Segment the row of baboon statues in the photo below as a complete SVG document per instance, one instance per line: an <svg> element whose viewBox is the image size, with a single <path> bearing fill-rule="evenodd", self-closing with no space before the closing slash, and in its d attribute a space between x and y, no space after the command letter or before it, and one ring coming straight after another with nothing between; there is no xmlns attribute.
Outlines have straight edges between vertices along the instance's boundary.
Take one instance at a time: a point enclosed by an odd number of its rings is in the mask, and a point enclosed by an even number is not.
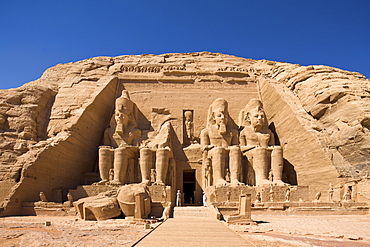
<svg viewBox="0 0 370 247"><path fill-rule="evenodd" d="M261 101L253 98L241 111L239 123L243 128L240 132L234 122L230 119L227 101L219 97L209 107L206 128L200 132L200 146L203 152L202 163L204 174L203 186L209 186L213 185L220 186L229 184L234 185L243 185L240 181L243 154L247 159L254 171L255 185L273 184L285 184L282 180L283 160L281 147L275 145L274 135L268 127L267 121ZM120 185L125 183L126 172L130 162L138 160L142 183L149 184L151 180L152 167L156 168L156 175L155 184L165 185L169 168L173 171L175 164L172 148L170 125L169 118L162 116L163 122L157 130L142 130L138 128L138 110L136 104L130 100L128 92L124 90L121 97L117 98L115 105L115 110L109 126L105 132L104 145L99 148L99 167L101 179L97 184L107 184ZM193 133L192 112L185 112L184 128L190 144L195 142ZM111 180L110 171L114 171ZM270 170L270 179L267 178Z"/></svg>

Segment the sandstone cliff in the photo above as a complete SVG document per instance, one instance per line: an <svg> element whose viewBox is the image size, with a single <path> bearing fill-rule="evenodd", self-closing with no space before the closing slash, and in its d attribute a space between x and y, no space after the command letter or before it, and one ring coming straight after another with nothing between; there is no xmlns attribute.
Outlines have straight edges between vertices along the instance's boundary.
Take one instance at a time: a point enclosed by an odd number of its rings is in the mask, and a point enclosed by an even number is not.
<svg viewBox="0 0 370 247"><path fill-rule="evenodd" d="M151 55L133 55L114 57L98 57L72 63L57 65L45 71L41 78L16 89L0 90L0 198L2 215L22 214L22 202L37 201L39 192L43 190L50 200L60 201L67 190L89 182L87 173L96 172L97 151L113 111L114 101L120 94L123 88L127 89L140 109L144 118L149 118L151 106L172 108L171 113L174 118L173 127L181 140L182 130L180 109L196 109L200 113L195 117L196 135L205 127L207 106L216 98L223 97L229 101L231 117L236 121L239 112L251 98L258 97L262 99L272 129L277 135L280 144L283 148L286 163L284 168L296 176L287 180L303 185L311 185L314 190L327 190L328 183L339 184L346 180L367 176L370 171L370 82L361 74L324 66L306 66L262 60L252 60L222 54L202 53Z"/></svg>

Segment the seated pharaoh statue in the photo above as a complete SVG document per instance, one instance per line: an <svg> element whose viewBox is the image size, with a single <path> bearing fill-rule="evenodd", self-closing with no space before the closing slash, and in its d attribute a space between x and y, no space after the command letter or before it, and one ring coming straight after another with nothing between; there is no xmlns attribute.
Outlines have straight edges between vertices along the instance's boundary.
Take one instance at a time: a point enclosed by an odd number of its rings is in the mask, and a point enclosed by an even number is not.
<svg viewBox="0 0 370 247"><path fill-rule="evenodd" d="M240 147L242 152L247 158L249 163L253 168L255 175L255 182L256 186L268 184L272 183L267 176L271 167L272 172L273 182L274 184L283 185L284 183L282 179L283 161L282 150L280 146L275 146L275 140L274 135L268 127L266 116L263 110L263 106L261 101L257 99L251 99L244 109L240 113L240 126L244 127L240 134Z"/></svg>
<svg viewBox="0 0 370 247"><path fill-rule="evenodd" d="M239 146L238 133L237 129L233 128L228 111L228 105L227 101L221 98L217 98L211 105L208 112L208 119L206 129L201 130L200 140L203 151L203 168L206 172L208 174L214 178L212 180L210 177L206 178L207 182L205 186L215 185L218 186L226 185L225 174L227 164L230 172L230 185L243 185L239 180L241 169L241 154ZM213 172L210 172L211 168ZM209 182L213 180L213 183Z"/></svg>
<svg viewBox="0 0 370 247"><path fill-rule="evenodd" d="M153 157L152 153L155 152L155 185L165 185L166 183L168 171L171 179L175 176L174 171L174 160L171 145L171 125L169 121L170 117L168 110L161 108L157 109L153 108L152 111L152 125L154 125L154 131L148 133L149 139L143 141L140 150L140 168L142 180L141 183L148 185L150 184L153 165Z"/></svg>
<svg viewBox="0 0 370 247"><path fill-rule="evenodd" d="M103 185L107 184L116 185L121 185L126 183L126 177L128 170L129 164L136 164L138 159L143 183L147 185L150 183L150 178L151 170L155 164L155 168L157 169L156 184L163 185L165 184L169 161L171 157L170 146L170 123L165 121L158 124L158 130L153 131L147 130L142 130L137 127L138 115L139 111L135 103L132 102L126 90L123 90L122 94L115 102L115 110L109 125L104 134L104 145L99 147L99 169L101 180L97 185ZM110 180L110 173L113 167L113 180ZM155 153L155 163L152 159L153 153ZM133 174L128 175L133 176Z"/></svg>

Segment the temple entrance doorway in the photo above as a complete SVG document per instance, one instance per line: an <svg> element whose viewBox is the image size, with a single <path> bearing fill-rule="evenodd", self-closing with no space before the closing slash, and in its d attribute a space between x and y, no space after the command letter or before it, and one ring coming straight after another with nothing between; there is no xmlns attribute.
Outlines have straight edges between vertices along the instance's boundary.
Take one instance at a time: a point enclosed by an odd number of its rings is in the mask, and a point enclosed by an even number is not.
<svg viewBox="0 0 370 247"><path fill-rule="evenodd" d="M187 170L183 170L183 188L184 200L183 204L186 205L193 205L195 204L195 200L194 196L196 188L196 170L194 169L189 169Z"/></svg>

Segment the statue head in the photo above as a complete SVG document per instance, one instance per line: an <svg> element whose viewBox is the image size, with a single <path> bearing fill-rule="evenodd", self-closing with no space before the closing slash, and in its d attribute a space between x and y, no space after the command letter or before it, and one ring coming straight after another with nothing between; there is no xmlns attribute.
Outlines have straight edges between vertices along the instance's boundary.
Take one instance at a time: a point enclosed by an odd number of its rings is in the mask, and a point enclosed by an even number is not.
<svg viewBox="0 0 370 247"><path fill-rule="evenodd" d="M266 123L265 113L262 110L258 109L252 109L247 113L246 118L246 119L250 124L251 126L255 128L263 128Z"/></svg>
<svg viewBox="0 0 370 247"><path fill-rule="evenodd" d="M210 125L216 125L221 134L225 134L226 132L226 128L228 121L229 116L228 111L228 105L227 101L221 98L217 98L211 105L209 109L208 116L209 116L207 128Z"/></svg>
<svg viewBox="0 0 370 247"><path fill-rule="evenodd" d="M123 90L121 95L116 101L116 106L115 119L117 123L118 126L119 124L119 132L120 132L124 133L126 128L128 125L132 125L136 126L136 124L134 116L133 116L135 105L130 98L127 90Z"/></svg>
<svg viewBox="0 0 370 247"><path fill-rule="evenodd" d="M246 106L242 111L242 120L240 124L240 125L245 126L246 124L256 129L261 129L267 127L267 121L266 116L263 110L263 106L261 101L257 99L251 99Z"/></svg>
<svg viewBox="0 0 370 247"><path fill-rule="evenodd" d="M184 116L186 121L192 121L193 119L193 113L190 111L185 111Z"/></svg>
<svg viewBox="0 0 370 247"><path fill-rule="evenodd" d="M119 108L120 112L121 112L128 116L129 115L130 115L133 110L134 106L134 104L130 98L127 90L123 90L119 102L120 102L120 106Z"/></svg>

